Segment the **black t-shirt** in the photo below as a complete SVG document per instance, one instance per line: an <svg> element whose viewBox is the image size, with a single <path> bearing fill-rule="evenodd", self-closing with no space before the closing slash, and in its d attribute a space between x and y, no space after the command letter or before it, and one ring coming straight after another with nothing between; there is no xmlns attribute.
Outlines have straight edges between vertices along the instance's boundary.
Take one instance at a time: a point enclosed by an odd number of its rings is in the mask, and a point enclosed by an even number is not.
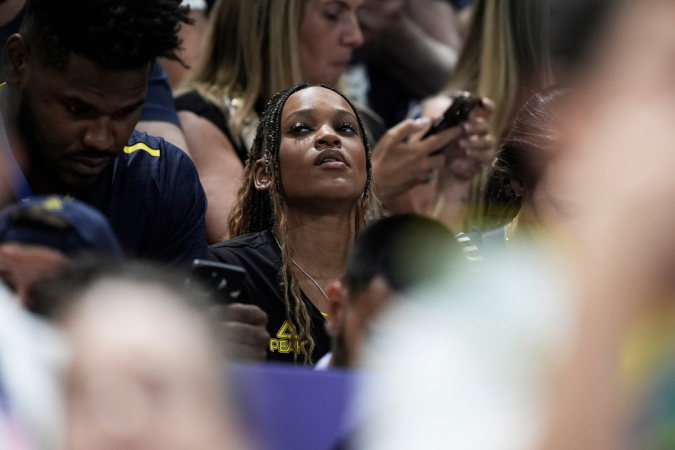
<svg viewBox="0 0 675 450"><path fill-rule="evenodd" d="M267 361L294 362L294 353L290 343L294 333L287 321L283 289L279 274L282 266L281 252L271 230L248 234L211 246L212 257L217 261L243 267L246 271L245 285L240 298L243 303L256 304L269 315L267 329L271 337L267 352ZM316 362L330 350L330 339L325 331L325 317L303 293L302 297L308 310L311 321L311 334L316 344L312 356L312 363ZM304 361L304 355L299 354L296 361L300 362ZM299 343L307 348L307 343Z"/></svg>
<svg viewBox="0 0 675 450"><path fill-rule="evenodd" d="M228 122L229 118L223 109L205 99L197 91L191 91L179 96L175 98L176 111L188 111L209 121L221 131L232 145L239 159L245 164L247 158L248 150L240 137L234 137L229 127ZM261 100L255 104L255 111L260 115L265 103Z"/></svg>

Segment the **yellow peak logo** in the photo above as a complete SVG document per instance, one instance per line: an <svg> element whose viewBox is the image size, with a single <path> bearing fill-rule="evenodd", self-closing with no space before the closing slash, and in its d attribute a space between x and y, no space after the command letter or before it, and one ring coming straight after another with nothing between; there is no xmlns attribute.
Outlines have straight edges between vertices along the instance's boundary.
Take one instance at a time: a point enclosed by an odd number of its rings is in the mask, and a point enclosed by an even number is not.
<svg viewBox="0 0 675 450"><path fill-rule="evenodd" d="M270 339L270 345L269 347L271 352L288 353L292 351L296 353L305 352L305 346L308 341L299 342L298 337L289 321L285 321L276 334L276 339Z"/></svg>

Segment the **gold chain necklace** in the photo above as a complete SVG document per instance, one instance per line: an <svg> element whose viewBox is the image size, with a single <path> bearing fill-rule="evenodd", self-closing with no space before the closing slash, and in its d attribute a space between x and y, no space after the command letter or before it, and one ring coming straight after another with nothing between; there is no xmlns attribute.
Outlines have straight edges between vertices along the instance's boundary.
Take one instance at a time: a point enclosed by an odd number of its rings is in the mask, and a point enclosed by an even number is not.
<svg viewBox="0 0 675 450"><path fill-rule="evenodd" d="M304 274L309 278L320 291L326 299L327 300L329 300L328 296L316 280L307 272L294 260L292 259L292 263ZM282 248L276 236L276 235L273 234L275 240L281 251Z"/></svg>

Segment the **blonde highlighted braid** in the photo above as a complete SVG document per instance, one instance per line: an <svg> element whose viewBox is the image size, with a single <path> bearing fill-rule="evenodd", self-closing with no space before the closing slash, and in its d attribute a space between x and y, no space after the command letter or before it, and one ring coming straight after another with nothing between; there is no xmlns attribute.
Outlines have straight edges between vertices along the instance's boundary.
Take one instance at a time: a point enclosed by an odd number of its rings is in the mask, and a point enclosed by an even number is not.
<svg viewBox="0 0 675 450"><path fill-rule="evenodd" d="M367 177L363 193L356 205L355 218L355 231L357 232L371 220L381 215L380 205L372 190L371 176L372 172L371 155L364 126L358 112L351 102L340 92L330 87L322 85L310 85L304 83L278 93L267 103L256 132L255 140L248 156L241 185L229 218L229 234L224 238L229 239L245 234L273 229L279 242L283 262L279 277L279 284L283 291L287 318L293 329L291 346L297 361L298 353L304 353L304 363L311 363L311 357L315 344L312 334L310 315L297 279L291 270L289 264L293 258L293 249L288 245L287 232L287 219L284 209L284 196L279 167L279 151L281 136L281 114L287 99L296 92L310 87L319 86L335 92L345 99L355 113L358 123L361 138L366 154L366 163ZM254 163L262 158L271 181L269 190L262 191L256 190L254 178ZM306 351L300 343L306 340L310 346Z"/></svg>

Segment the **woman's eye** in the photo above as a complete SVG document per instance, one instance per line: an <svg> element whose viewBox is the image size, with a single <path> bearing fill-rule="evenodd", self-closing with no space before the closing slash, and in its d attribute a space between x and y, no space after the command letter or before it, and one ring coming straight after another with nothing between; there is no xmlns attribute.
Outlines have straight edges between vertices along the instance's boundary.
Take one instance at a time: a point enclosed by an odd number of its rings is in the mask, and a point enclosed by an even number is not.
<svg viewBox="0 0 675 450"><path fill-rule="evenodd" d="M324 17L330 21L337 21L340 17L340 8L341 7L337 6L336 7L332 7L324 10Z"/></svg>
<svg viewBox="0 0 675 450"><path fill-rule="evenodd" d="M293 133L301 133L305 132L310 131L310 127L307 124L303 123L296 123L290 126L290 131Z"/></svg>
<svg viewBox="0 0 675 450"><path fill-rule="evenodd" d="M346 132L357 134L357 127L353 124L350 122L344 122L339 124L336 128L337 131Z"/></svg>

